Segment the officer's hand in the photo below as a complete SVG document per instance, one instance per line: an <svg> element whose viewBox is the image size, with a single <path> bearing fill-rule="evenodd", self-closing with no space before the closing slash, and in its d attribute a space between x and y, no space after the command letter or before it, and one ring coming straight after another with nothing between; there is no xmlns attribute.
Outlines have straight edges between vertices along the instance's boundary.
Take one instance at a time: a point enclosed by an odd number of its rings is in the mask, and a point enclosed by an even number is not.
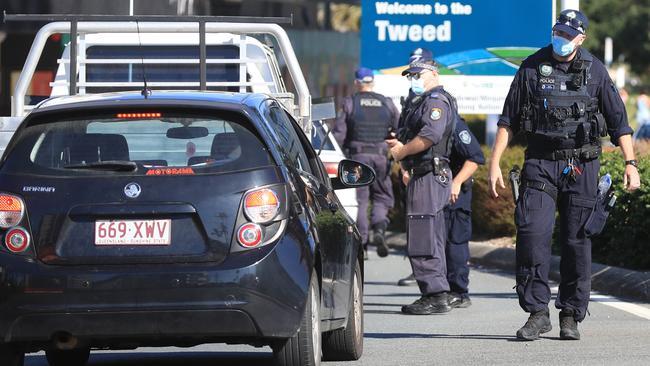
<svg viewBox="0 0 650 366"><path fill-rule="evenodd" d="M624 185L627 190L631 192L637 190L640 186L640 177L637 168L631 165L626 165L624 176Z"/></svg>
<svg viewBox="0 0 650 366"><path fill-rule="evenodd" d="M500 188L505 189L505 186L503 180L502 173L500 167L497 162L497 164L491 164L490 166L488 178L490 192L493 198L498 198L499 194L497 193L496 188L497 183L499 184Z"/></svg>
<svg viewBox="0 0 650 366"><path fill-rule="evenodd" d="M392 156L395 161L401 161L404 157L402 153L403 147L403 145L399 140L395 139L391 139L389 140L385 140L385 141L388 145L390 149L390 152Z"/></svg>
<svg viewBox="0 0 650 366"><path fill-rule="evenodd" d="M452 181L451 194L450 199L450 203L453 204L457 201L461 190L462 183Z"/></svg>
<svg viewBox="0 0 650 366"><path fill-rule="evenodd" d="M408 186L410 179L411 178L409 172L405 171L404 171L402 175L402 181L405 186Z"/></svg>

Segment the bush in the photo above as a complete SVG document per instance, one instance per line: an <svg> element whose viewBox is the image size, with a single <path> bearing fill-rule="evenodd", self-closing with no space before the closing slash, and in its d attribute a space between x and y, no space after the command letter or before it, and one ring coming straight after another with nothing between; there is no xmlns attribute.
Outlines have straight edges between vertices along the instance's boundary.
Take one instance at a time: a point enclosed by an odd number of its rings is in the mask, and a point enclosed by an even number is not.
<svg viewBox="0 0 650 366"><path fill-rule="evenodd" d="M516 232L516 228L514 222L514 210L515 206L512 194L512 189L508 178L509 172L514 165L518 165L522 169L524 158L524 148L520 146L510 146L503 154L500 163L506 189L502 189L498 188L499 198L494 200L490 195L488 180L488 164L480 166L474 175L474 179L472 203L472 214L473 230L477 235L490 238L494 237L513 236ZM483 151L487 160L491 154L489 148L484 146Z"/></svg>
<svg viewBox="0 0 650 366"><path fill-rule="evenodd" d="M637 156L641 178L641 187L638 191L630 193L625 190L622 181L625 167L622 155L619 151L604 152L601 161L600 174L610 173L615 191L618 197L616 204L609 217L603 233L593 239L593 260L601 263L633 269L650 270L650 247L646 245L645 240L650 237L650 210L650 188L648 179L650 172L650 156L642 152Z"/></svg>

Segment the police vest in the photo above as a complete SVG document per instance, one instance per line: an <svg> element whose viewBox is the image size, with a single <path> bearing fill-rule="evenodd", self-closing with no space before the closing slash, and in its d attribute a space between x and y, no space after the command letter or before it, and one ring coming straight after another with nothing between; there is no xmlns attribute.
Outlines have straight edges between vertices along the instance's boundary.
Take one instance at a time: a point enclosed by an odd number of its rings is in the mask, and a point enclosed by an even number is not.
<svg viewBox="0 0 650 366"><path fill-rule="evenodd" d="M522 127L532 138L531 143L540 146L550 146L556 148L579 148L585 145L599 145L601 136L606 136L606 127L604 119L598 110L598 99L590 96L587 89L587 83L591 76L590 69L593 59L591 55L584 52L580 59L576 59L566 73L553 67L550 63L540 63L537 67L537 86L530 94L522 112ZM530 90L528 84L526 88Z"/></svg>
<svg viewBox="0 0 650 366"><path fill-rule="evenodd" d="M420 153L407 156L402 162L406 169L421 165L423 163L432 161L436 158L443 158L448 161L450 156L453 143L453 132L455 128L457 118L460 118L457 112L457 106L455 98L448 93L443 89L436 89L435 91L426 93L420 96L416 96L411 99L403 111L401 120L402 128L398 133L398 139L404 144L416 137L424 125L423 117L425 113L429 113L424 102L428 98L432 98L439 99L449 105L452 119L452 123L447 124L441 141L437 144L435 144Z"/></svg>
<svg viewBox="0 0 650 366"><path fill-rule="evenodd" d="M383 142L390 126L391 126L392 116L385 97L379 94L372 92L363 92L352 95L353 110L347 121L348 127L347 142L355 141L369 143L376 143Z"/></svg>

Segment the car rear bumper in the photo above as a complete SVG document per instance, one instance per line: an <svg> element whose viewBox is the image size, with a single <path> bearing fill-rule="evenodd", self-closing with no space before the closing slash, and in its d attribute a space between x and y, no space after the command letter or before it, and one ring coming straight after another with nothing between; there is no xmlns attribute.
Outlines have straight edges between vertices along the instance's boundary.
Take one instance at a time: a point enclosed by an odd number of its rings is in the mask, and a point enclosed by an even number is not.
<svg viewBox="0 0 650 366"><path fill-rule="evenodd" d="M254 339L291 337L298 329L305 305L312 266L312 257L305 241L286 233L278 243L244 253L232 254L218 266L206 263L118 266L51 266L0 253L0 334L6 342L47 343L61 333L92 343L99 343L122 339L130 339L141 345L152 344L155 340L180 337L194 339L197 343L214 337Z"/></svg>

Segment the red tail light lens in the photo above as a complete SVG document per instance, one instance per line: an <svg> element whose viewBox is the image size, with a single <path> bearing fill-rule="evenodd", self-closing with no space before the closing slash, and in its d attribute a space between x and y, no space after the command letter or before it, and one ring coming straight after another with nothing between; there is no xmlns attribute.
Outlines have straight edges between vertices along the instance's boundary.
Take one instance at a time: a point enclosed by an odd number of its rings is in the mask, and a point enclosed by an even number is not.
<svg viewBox="0 0 650 366"><path fill-rule="evenodd" d="M140 112L136 113L119 113L115 116L118 118L126 119L135 118L139 119L140 118L158 118L162 116L162 114L158 112Z"/></svg>
<svg viewBox="0 0 650 366"><path fill-rule="evenodd" d="M29 246L30 242L30 238L28 232L24 228L20 227L15 227L8 231L5 237L5 245L10 252L17 253L21 253L25 251Z"/></svg>
<svg viewBox="0 0 650 366"><path fill-rule="evenodd" d="M338 163L330 162L325 162L324 165L327 173L330 178L334 178L338 176Z"/></svg>
<svg viewBox="0 0 650 366"><path fill-rule="evenodd" d="M252 223L248 223L241 226L238 231L238 241L241 246L248 248L252 248L258 245L262 242L262 231L260 226L256 224Z"/></svg>
<svg viewBox="0 0 650 366"><path fill-rule="evenodd" d="M18 224L22 220L24 213L25 206L21 198L12 195L6 194L0 194L0 228L6 229L14 226Z"/></svg>
<svg viewBox="0 0 650 366"><path fill-rule="evenodd" d="M256 223L263 223L271 221L278 214L280 207L280 203L277 195L273 190L264 188L246 193L244 204L244 210L247 217L252 221Z"/></svg>

